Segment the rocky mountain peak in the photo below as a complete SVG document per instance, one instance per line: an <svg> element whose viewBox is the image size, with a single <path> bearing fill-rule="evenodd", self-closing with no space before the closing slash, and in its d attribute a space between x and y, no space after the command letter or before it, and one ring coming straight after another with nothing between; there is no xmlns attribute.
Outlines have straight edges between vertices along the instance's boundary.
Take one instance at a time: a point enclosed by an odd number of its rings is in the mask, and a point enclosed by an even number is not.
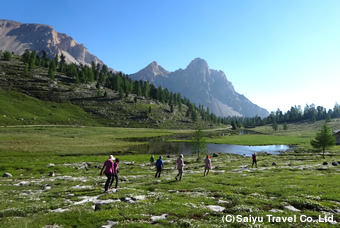
<svg viewBox="0 0 340 228"><path fill-rule="evenodd" d="M257 115L263 117L269 115L268 111L254 104L242 95L242 96L235 91L231 82L227 80L226 76L223 71L219 71L210 69L206 61L200 58L192 60L185 70L177 70L173 72L167 71L155 62L153 62L142 70L129 76L133 79L138 80L149 81L157 86L161 86L173 92L180 92L182 96L188 98L197 105L201 104L205 107L209 107L210 111L219 116L249 116L251 117Z"/></svg>
<svg viewBox="0 0 340 228"><path fill-rule="evenodd" d="M210 74L210 70L208 65L206 61L205 60L200 58L195 58L197 59L192 60L188 66L187 66L186 70L191 71L195 71L197 73Z"/></svg>
<svg viewBox="0 0 340 228"><path fill-rule="evenodd" d="M167 77L170 72L166 70L162 67L155 61L149 64L149 65L138 72L139 75L143 75L142 77L137 80L141 80L144 81L148 81L153 84L156 78L157 77Z"/></svg>
<svg viewBox="0 0 340 228"><path fill-rule="evenodd" d="M49 57L53 59L56 54L60 55L63 54L67 62L86 65L90 65L92 61L103 66L103 62L89 52L83 44L79 44L71 37L66 34L56 32L51 25L27 23L24 24L19 22L8 20L0 19L0 46L3 52L4 51L14 52L15 54L22 55L26 49L35 50L39 53L44 49Z"/></svg>

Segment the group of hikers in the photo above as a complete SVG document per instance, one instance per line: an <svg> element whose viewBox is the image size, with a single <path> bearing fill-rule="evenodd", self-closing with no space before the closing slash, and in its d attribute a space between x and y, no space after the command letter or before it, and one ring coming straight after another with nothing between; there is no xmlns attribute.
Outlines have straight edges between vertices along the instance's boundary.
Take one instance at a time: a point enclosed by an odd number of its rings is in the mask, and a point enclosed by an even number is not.
<svg viewBox="0 0 340 228"><path fill-rule="evenodd" d="M183 158L183 154L180 154L177 160L176 159L175 167L178 171L178 173L175 179L181 181L183 174L183 169L185 165L184 162ZM164 164L162 158L164 157L160 156L159 155L159 160L158 158L155 164L157 170L155 176L155 178L159 178L161 174L162 168L164 168ZM204 176L208 175L209 171L211 168L211 162L210 157L208 154L205 159L205 163ZM152 164L153 166L155 158L153 154L150 159L151 166Z"/></svg>
<svg viewBox="0 0 340 228"><path fill-rule="evenodd" d="M112 187L112 185L115 179L115 189L119 188L118 183L118 175L119 171L118 168L119 160L118 158L114 158L111 154L108 159L105 161L100 173L101 176L103 173L104 167L105 169L104 174L106 175L107 179L105 185L105 192L108 192ZM183 154L180 154L176 161L175 165L175 169L177 169L178 173L175 177L176 181L181 181L182 179L184 166L185 166L183 158ZM160 155L155 164L156 168L155 178L159 177L161 176L162 168L164 168L164 163L162 159L163 157L161 156ZM204 161L204 176L208 175L211 168L211 160L209 155L207 155ZM257 169L257 162L256 153L252 153L252 168L253 168L254 163ZM155 158L153 154L150 159L151 166L152 164L153 166Z"/></svg>

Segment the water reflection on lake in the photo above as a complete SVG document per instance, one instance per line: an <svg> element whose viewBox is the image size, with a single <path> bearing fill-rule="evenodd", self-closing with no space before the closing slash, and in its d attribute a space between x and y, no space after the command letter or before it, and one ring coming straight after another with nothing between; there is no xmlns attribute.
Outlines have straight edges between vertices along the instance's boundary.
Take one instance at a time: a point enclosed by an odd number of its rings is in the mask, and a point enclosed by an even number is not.
<svg viewBox="0 0 340 228"><path fill-rule="evenodd" d="M247 156L251 156L254 152L259 153L266 152L270 154L280 154L280 151L286 151L292 147L288 145L278 145L256 146L230 145L231 144L207 144L209 154L214 153L230 153L243 155ZM137 151L143 154L181 154L188 155L192 154L191 149L191 143L185 142L161 142L151 142L147 145L142 145L131 147L128 151Z"/></svg>

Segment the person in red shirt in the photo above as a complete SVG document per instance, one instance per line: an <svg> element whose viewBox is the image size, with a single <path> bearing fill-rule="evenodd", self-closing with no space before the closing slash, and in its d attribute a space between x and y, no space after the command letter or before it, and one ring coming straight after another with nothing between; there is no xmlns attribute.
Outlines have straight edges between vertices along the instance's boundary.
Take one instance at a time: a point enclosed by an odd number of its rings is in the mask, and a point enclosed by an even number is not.
<svg viewBox="0 0 340 228"><path fill-rule="evenodd" d="M112 186L114 169L114 164L113 162L114 158L111 154L108 159L105 161L100 173L101 176L103 173L104 167L105 169L104 174L106 175L107 179L105 185L105 192L108 192L109 188Z"/></svg>

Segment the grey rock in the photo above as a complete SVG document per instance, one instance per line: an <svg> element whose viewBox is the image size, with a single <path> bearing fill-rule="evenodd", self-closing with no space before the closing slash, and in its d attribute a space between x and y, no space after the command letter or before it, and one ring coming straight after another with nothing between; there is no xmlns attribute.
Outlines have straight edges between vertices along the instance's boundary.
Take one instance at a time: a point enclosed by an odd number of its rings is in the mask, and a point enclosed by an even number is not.
<svg viewBox="0 0 340 228"><path fill-rule="evenodd" d="M30 184L31 183L27 181L23 181L19 183L18 186L29 186Z"/></svg>
<svg viewBox="0 0 340 228"><path fill-rule="evenodd" d="M210 208L209 209L215 212L221 212L225 210L227 208L216 205L210 205L206 207Z"/></svg>
<svg viewBox="0 0 340 228"><path fill-rule="evenodd" d="M9 173L5 173L4 172L3 177L11 177L13 176Z"/></svg>
<svg viewBox="0 0 340 228"><path fill-rule="evenodd" d="M44 186L43 185L42 190L48 191L46 190L51 190L51 186Z"/></svg>
<svg viewBox="0 0 340 228"><path fill-rule="evenodd" d="M132 203L137 203L136 199L134 198L126 197L121 198L121 201L124 202L134 204Z"/></svg>
<svg viewBox="0 0 340 228"><path fill-rule="evenodd" d="M277 209L272 208L274 209L269 210L269 212L274 213L280 212L281 213L284 211Z"/></svg>
<svg viewBox="0 0 340 228"><path fill-rule="evenodd" d="M118 222L116 222L108 220L106 221L106 225L103 225L99 228L111 228L111 227L116 225L120 223Z"/></svg>
<svg viewBox="0 0 340 228"><path fill-rule="evenodd" d="M216 202L219 204L232 204L232 202L230 201L225 201L220 199Z"/></svg>
<svg viewBox="0 0 340 228"><path fill-rule="evenodd" d="M284 206L284 208L294 212L299 212L302 211L292 206Z"/></svg>
<svg viewBox="0 0 340 228"><path fill-rule="evenodd" d="M166 219L167 214L163 214L160 216L153 216L150 218L152 222L153 222L163 219L163 220Z"/></svg>

